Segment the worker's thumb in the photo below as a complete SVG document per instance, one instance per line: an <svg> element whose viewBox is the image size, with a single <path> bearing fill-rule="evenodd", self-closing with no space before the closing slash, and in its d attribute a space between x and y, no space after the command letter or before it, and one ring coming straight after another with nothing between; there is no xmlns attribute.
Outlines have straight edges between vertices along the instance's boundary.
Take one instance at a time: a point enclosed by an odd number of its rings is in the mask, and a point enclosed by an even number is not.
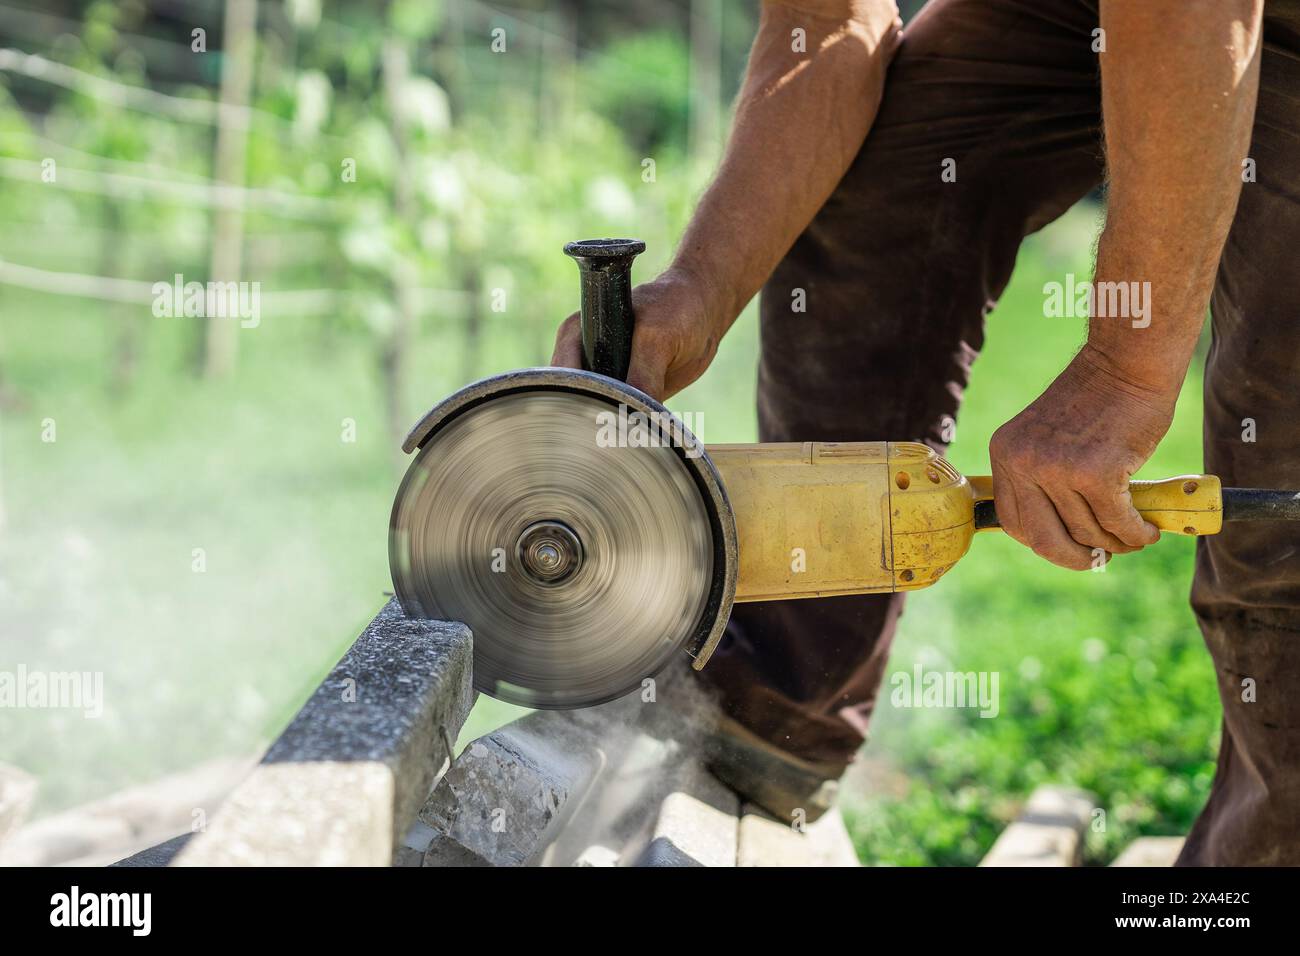
<svg viewBox="0 0 1300 956"><path fill-rule="evenodd" d="M635 359L628 375L628 383L658 401L663 402L665 398L664 372L651 365L646 365L638 369Z"/></svg>
<svg viewBox="0 0 1300 956"><path fill-rule="evenodd" d="M572 368L582 368L581 338L579 320L576 312L563 322L557 331L557 337L550 362L552 366Z"/></svg>

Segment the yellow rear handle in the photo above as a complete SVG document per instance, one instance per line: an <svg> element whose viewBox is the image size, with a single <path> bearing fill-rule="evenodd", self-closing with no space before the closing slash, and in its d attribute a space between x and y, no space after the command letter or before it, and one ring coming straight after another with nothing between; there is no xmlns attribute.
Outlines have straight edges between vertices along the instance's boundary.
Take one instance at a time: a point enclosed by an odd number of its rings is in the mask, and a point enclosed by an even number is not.
<svg viewBox="0 0 1300 956"><path fill-rule="evenodd" d="M1134 505L1144 518L1163 532L1197 536L1220 533L1223 520L1223 494L1219 478L1211 475L1185 475L1156 481L1137 480L1130 482L1130 491ZM969 479L975 498L975 530L1000 530L992 495L992 478L987 476L976 476Z"/></svg>

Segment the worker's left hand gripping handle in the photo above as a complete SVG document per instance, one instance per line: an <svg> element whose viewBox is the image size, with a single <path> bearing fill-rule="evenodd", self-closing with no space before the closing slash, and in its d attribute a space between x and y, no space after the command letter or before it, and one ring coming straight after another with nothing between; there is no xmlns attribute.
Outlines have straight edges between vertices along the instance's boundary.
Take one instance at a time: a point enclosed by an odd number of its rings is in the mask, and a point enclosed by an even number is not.
<svg viewBox="0 0 1300 956"><path fill-rule="evenodd" d="M585 369L622 381L627 379L632 350L634 319L631 297L631 269L634 258L646 249L643 241L632 239L596 239L568 243L563 251L575 260L580 270L581 290L580 313L583 362Z"/></svg>

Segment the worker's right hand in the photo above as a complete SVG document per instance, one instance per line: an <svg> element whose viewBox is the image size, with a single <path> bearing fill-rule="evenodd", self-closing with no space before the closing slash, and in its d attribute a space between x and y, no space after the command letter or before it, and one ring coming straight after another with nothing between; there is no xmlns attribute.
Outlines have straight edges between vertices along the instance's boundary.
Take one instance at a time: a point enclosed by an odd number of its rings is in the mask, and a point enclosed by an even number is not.
<svg viewBox="0 0 1300 956"><path fill-rule="evenodd" d="M710 313L707 292L696 277L677 267L671 267L658 277L633 289L632 294L635 322L628 383L662 403L701 376L715 356L721 335L718 324ZM553 366L582 368L582 352L579 314L575 313L564 320L559 329L551 362Z"/></svg>
<svg viewBox="0 0 1300 956"><path fill-rule="evenodd" d="M1124 377L1104 355L1087 343L1040 397L996 431L989 445L998 516L1007 534L1057 565L1078 570L1094 568L1102 555L1133 552L1159 539L1160 531L1136 510L1130 492L1130 477L1148 460L1171 424L1179 384L1174 380L1155 387Z"/></svg>

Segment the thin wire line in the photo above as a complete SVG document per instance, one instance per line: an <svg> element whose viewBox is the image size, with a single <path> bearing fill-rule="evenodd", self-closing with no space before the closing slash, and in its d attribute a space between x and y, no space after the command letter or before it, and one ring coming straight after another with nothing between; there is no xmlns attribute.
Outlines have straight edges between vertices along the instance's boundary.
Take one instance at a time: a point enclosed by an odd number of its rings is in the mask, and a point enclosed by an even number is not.
<svg viewBox="0 0 1300 956"><path fill-rule="evenodd" d="M28 182L35 186L66 188L75 191L135 200L158 198L210 208L229 208L248 209L293 219L322 220L341 217L342 200L312 197L260 188L241 187L219 183L191 183L55 165L55 183L43 183L41 178L43 170L41 162L0 156L0 177Z"/></svg>

